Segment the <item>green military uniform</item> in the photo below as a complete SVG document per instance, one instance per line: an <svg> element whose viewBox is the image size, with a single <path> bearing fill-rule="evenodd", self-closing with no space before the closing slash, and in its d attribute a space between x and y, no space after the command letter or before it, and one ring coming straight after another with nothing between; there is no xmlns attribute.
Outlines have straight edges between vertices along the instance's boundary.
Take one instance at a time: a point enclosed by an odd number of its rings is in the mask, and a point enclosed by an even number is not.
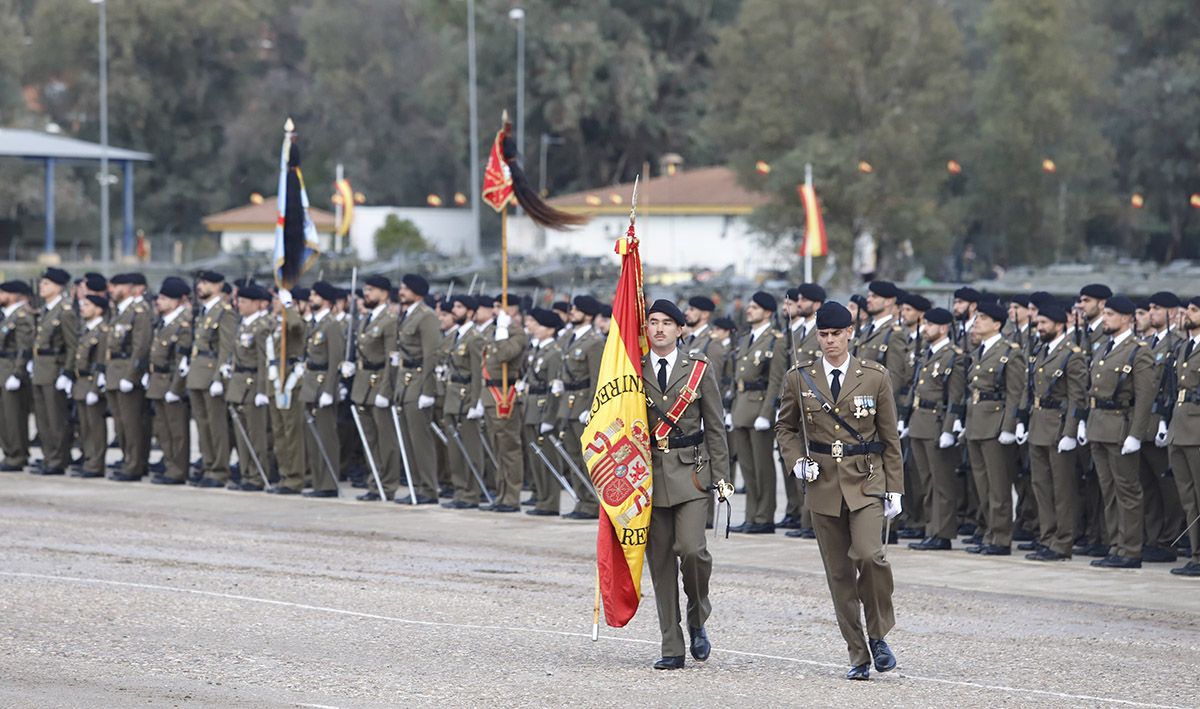
<svg viewBox="0 0 1200 709"><path fill-rule="evenodd" d="M568 340L562 343L563 349L562 375L563 389L559 409L560 429L558 433L568 454L582 470L587 471L583 463L581 440L585 426L580 420L580 416L591 408L605 344L605 336L598 332L594 326L587 326L586 331L580 332L583 328L575 328ZM580 499L573 511L573 516L593 518L598 516L599 504L590 488L574 476L569 479ZM566 472L567 466L565 461L561 471Z"/></svg>
<svg viewBox="0 0 1200 709"><path fill-rule="evenodd" d="M386 499L392 499L399 485L400 473L394 427L389 409L392 391L392 372L389 366L390 353L396 348L396 317L388 311L386 304L381 304L360 319L360 326L357 338L357 365L350 397L357 410L366 440L365 445L372 453L383 486ZM369 485L369 491L365 497L369 499L378 494L374 485ZM381 408L377 403L385 403Z"/></svg>
<svg viewBox="0 0 1200 709"><path fill-rule="evenodd" d="M1077 465L1082 473L1079 478L1080 500L1080 510L1076 527L1077 535L1085 538L1085 548L1090 546L1095 549L1107 548L1106 527L1104 516L1104 505L1090 447L1085 445L1078 448L1077 455ZM1086 356L1089 370L1100 350L1107 342L1100 316L1093 322L1085 325L1083 330L1071 333Z"/></svg>
<svg viewBox="0 0 1200 709"><path fill-rule="evenodd" d="M3 468L12 471L22 470L28 463L29 451L29 379L27 367L31 361L35 334L35 318L28 303L21 302L7 307L0 322L0 409L3 413L4 424L0 426L0 445L4 452Z"/></svg>
<svg viewBox="0 0 1200 709"><path fill-rule="evenodd" d="M1200 517L1200 346L1197 342L1198 335L1181 343L1181 349L1174 369L1176 400L1168 431L1168 446L1170 463L1188 524ZM1191 550L1191 559L1183 568L1173 569L1172 573L1190 576L1200 576L1200 523L1191 525L1187 532Z"/></svg>
<svg viewBox="0 0 1200 709"><path fill-rule="evenodd" d="M1175 330L1168 330L1145 339L1153 360L1157 394L1147 429L1137 435L1143 443L1140 452L1140 478L1144 496L1145 544L1164 560L1174 560L1171 548L1174 540L1185 526L1184 515L1175 482L1169 476L1169 462L1167 446L1157 446L1156 439L1161 425L1165 426L1167 413L1172 405L1167 379L1170 375L1181 339Z"/></svg>
<svg viewBox="0 0 1200 709"><path fill-rule="evenodd" d="M787 369L801 361L808 361L819 357L821 353L819 342L816 335L815 318L793 321L784 332L788 342L787 357ZM804 503L803 487L796 477L788 473L785 465L783 470L785 495L787 499L783 526L808 532L811 530L811 512ZM808 536L797 534L791 536Z"/></svg>
<svg viewBox="0 0 1200 709"><path fill-rule="evenodd" d="M394 400L399 407L403 433L416 496L419 503L436 503L439 491L437 477L437 462L431 426L437 384L435 374L437 352L442 338L436 313L422 301L416 301L401 315L396 345L399 355L399 368L394 386ZM405 498L398 501L407 504L411 498Z"/></svg>
<svg viewBox="0 0 1200 709"><path fill-rule="evenodd" d="M482 437L486 423L482 414L483 377L481 372L484 348L494 335L495 323L494 319L480 325L478 324L469 333L467 339L469 349L476 358L480 372L480 390L481 398L472 404L476 409L478 428ZM481 470L488 489L493 491L497 490L497 469L490 456L483 456ZM482 438L481 438L480 449L482 456Z"/></svg>
<svg viewBox="0 0 1200 709"><path fill-rule="evenodd" d="M224 485L229 480L231 447L229 417L224 391L215 396L210 392L213 382L219 382L223 391L224 384L218 370L221 365L232 360L239 329L239 318L230 305L217 296L205 303L193 324L193 343L187 371L186 383L192 415L196 422L203 465L203 477ZM249 470L254 465L244 459L240 464L243 482L259 479L256 471Z"/></svg>
<svg viewBox="0 0 1200 709"><path fill-rule="evenodd" d="M886 493L900 493L903 488L903 469L892 383L889 372L876 361L850 356L840 367L840 396L833 398L824 358L801 363L786 374L776 431L785 462L792 466L804 456L818 463L820 475L807 485L806 494L840 630L847 643L851 664L857 667L872 661L860 614L865 613L867 638L881 641L895 624L892 601L893 577L882 547L884 510L879 498ZM858 432L857 436L822 407L822 402Z"/></svg>
<svg viewBox="0 0 1200 709"><path fill-rule="evenodd" d="M268 364L267 389L272 443L279 471L279 483L272 491L299 493L303 489L306 471L304 406L300 399L302 368L298 366L304 352L306 324L295 302L290 302L279 317L270 313L264 318L271 328L266 350Z"/></svg>
<svg viewBox="0 0 1200 709"><path fill-rule="evenodd" d="M263 474L270 474L268 453L270 449L268 401L268 355L266 345L272 329L269 312L258 311L242 319L237 326L236 343L229 365L230 376L225 385L224 401L235 409L244 430L235 430L242 489L263 489ZM261 475L254 461L255 454L263 468Z"/></svg>
<svg viewBox="0 0 1200 709"><path fill-rule="evenodd" d="M955 470L962 456L956 442L943 448L948 437L954 437L953 422L962 417L967 361L964 351L946 338L927 350L918 360L914 378L913 394L908 426L913 463L912 470L919 478L915 487L923 492L924 499L906 497L908 509L921 508L909 518L924 520L925 538L950 540L956 537L959 484Z"/></svg>
<svg viewBox="0 0 1200 709"><path fill-rule="evenodd" d="M436 355L435 376L435 401L432 418L441 425L445 418L445 402L447 391L448 375L446 371L454 341L454 334L458 328L452 327L448 330L443 330ZM449 433L443 432L448 437L446 443L435 437L434 445L437 456L437 475L439 491L439 497L453 497L453 479L449 463L450 449L457 447L449 438ZM442 307L450 307L447 303Z"/></svg>
<svg viewBox="0 0 1200 709"><path fill-rule="evenodd" d="M991 344L981 343L974 353L967 375L967 398L965 426L971 470L980 499L980 513L985 525L982 551L990 553L989 547L1011 550L1013 527L1013 483L1016 473L1017 449L1015 444L1001 444L998 439L1001 433L1014 433L1026 389L1027 371L1023 353L1019 345L999 337Z"/></svg>
<svg viewBox="0 0 1200 709"><path fill-rule="evenodd" d="M1078 501L1076 465L1077 449L1059 450L1060 442L1065 439L1074 442L1079 422L1086 418L1088 385L1086 355L1065 336L1061 341L1047 344L1040 348L1031 367L1031 385L1032 399L1025 404L1029 412L1028 437L1033 493L1038 507L1039 543L1059 555L1070 558L1073 549Z"/></svg>
<svg viewBox="0 0 1200 709"><path fill-rule="evenodd" d="M148 463L149 445L146 399L146 392L142 385L142 376L147 373L150 347L153 333L153 317L147 304L132 297L117 306L109 334L106 373L109 392L115 392L115 398L110 399L110 405L115 404L114 419L118 419L124 435L120 436L124 462L122 479L139 479L145 475Z"/></svg>
<svg viewBox="0 0 1200 709"><path fill-rule="evenodd" d="M104 368L109 327L102 317L97 317L94 322L85 325L78 341L74 363L74 383L72 393L79 422L79 440L82 456L79 477L103 477L105 470L105 458L107 447L107 429L105 415L104 378Z"/></svg>
<svg viewBox="0 0 1200 709"><path fill-rule="evenodd" d="M851 352L856 357L873 361L883 366L889 373L895 395L908 381L905 376L908 351L908 335L903 326L893 314L875 319L865 326L851 345Z"/></svg>
<svg viewBox="0 0 1200 709"><path fill-rule="evenodd" d="M59 385L60 379L73 371L78 334L78 321L70 301L64 292L52 306L44 307L37 322L34 347L32 382L33 405L38 434L43 449L43 472L64 472L71 459L72 433L68 415L68 395Z"/></svg>
<svg viewBox="0 0 1200 709"><path fill-rule="evenodd" d="M524 368L525 387L522 396L522 415L524 423L524 447L528 452L525 463L533 473L534 485L534 515L558 515L560 511L562 486L530 447L530 443L536 444L553 464L555 458L551 443L545 440L545 435L554 435L553 429L558 423L559 395L554 392L551 382L561 378L562 356L562 347L560 342L552 337L543 342L532 342ZM558 468L564 476L571 474L560 464ZM544 427L548 427L546 433L541 433Z"/></svg>
<svg viewBox="0 0 1200 709"><path fill-rule="evenodd" d="M708 595L712 558L706 547L705 524L712 519L708 513L709 489L715 479L729 479L729 457L723 422L723 405L716 372L710 368L705 371L692 401L677 419L666 440L652 440L653 505L647 548L647 559L654 589L664 657L683 656L685 644L680 625L679 589L681 576L687 603L685 618L691 633L703 627L711 612ZM695 367L709 363L704 355L678 349L669 372L665 391L660 388L657 373L659 356L652 352L643 359L643 380L646 397L662 412L670 410L689 382ZM648 424L653 432L662 419L652 408Z"/></svg>
<svg viewBox="0 0 1200 709"><path fill-rule="evenodd" d="M742 337L737 350L734 363L735 391L730 414L732 426L731 442L745 480L746 492L745 524L738 531L774 531L777 488L774 457L774 434L770 428L759 430L754 427L759 417L773 423L781 385L787 368L786 342L781 333L770 325L756 335L753 331Z"/></svg>
<svg viewBox="0 0 1200 709"><path fill-rule="evenodd" d="M326 310L316 314L309 328L305 347L303 376L298 398L312 418L312 427L306 426L306 459L314 490L320 492L334 492L338 490L336 476L341 468L337 426L338 374L336 367L345 355L345 335L340 323ZM323 457L314 437L314 427L316 435L320 436L328 461Z"/></svg>
<svg viewBox="0 0 1200 709"><path fill-rule="evenodd" d="M1115 337L1095 354L1090 374L1089 407L1086 430L1103 497L1106 538L1110 548L1110 556L1141 560L1144 526L1143 502L1138 455L1122 455L1123 444L1128 436L1139 438L1148 428L1157 385L1151 352L1128 330L1126 335L1118 344ZM1151 440L1143 445L1154 445Z"/></svg>
<svg viewBox="0 0 1200 709"><path fill-rule="evenodd" d="M179 310L166 316L153 334L149 355L149 367L146 396L154 408L153 430L163 454L164 472L162 477L175 482L185 483L190 465L190 429L185 377L180 374L180 361L192 348L192 314L186 306L179 306Z"/></svg>
<svg viewBox="0 0 1200 709"><path fill-rule="evenodd" d="M448 461L454 494L451 506L461 508L478 506L482 491L458 445L453 439L456 432L477 471L483 472L483 456L478 418L468 418L468 413L479 401L482 388L481 358L482 342L475 346L474 323L465 323L454 329L447 338L451 342L446 367L447 380L443 422L444 432L450 441L448 449Z"/></svg>
<svg viewBox="0 0 1200 709"><path fill-rule="evenodd" d="M720 402L724 408L730 387L732 366L728 339L717 340L712 326L709 322L698 332L693 332L686 340L685 349L691 357L704 356L717 381L719 392L721 396ZM706 508L708 524L711 526L715 519L715 495L710 492ZM808 520L807 508L802 506L801 519ZM724 435L727 451L730 447L728 430ZM727 482L734 483L731 470Z"/></svg>
<svg viewBox="0 0 1200 709"><path fill-rule="evenodd" d="M500 403L511 393L504 388L505 383L511 388L520 377L520 369L528 337L514 320L505 327L495 326L491 339L485 342L482 358L485 378L482 396L490 444L498 459L496 511L518 511L525 474L525 459L521 444L522 417L519 398L513 397L510 411L501 416ZM505 364L508 370L506 383L502 374Z"/></svg>

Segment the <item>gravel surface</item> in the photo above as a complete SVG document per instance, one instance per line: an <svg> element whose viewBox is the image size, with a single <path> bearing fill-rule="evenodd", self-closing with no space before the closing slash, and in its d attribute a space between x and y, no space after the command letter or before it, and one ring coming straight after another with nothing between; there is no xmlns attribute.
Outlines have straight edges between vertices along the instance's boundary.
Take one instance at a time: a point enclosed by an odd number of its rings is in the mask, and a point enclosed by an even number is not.
<svg viewBox="0 0 1200 709"><path fill-rule="evenodd" d="M627 629L602 628L600 642L591 642L595 523L335 500L313 500L221 491L9 474L0 475L0 706L568 706L998 706L1196 706L1200 647L1200 583L1170 576L1161 564L1134 571L1093 570L1082 560L1044 567L1020 558L981 559L958 552L924 554L892 547L898 624L889 637L900 667L865 684L846 682L846 652L836 626L815 542L775 536L709 539L713 554L711 659L677 672L655 672L659 638L648 572L642 608Z"/></svg>

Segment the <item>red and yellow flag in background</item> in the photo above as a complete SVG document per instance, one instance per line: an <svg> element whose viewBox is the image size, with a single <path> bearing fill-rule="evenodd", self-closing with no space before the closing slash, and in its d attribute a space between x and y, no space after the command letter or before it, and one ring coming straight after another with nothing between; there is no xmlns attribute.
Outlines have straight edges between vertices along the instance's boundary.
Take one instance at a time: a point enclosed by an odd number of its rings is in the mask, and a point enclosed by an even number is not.
<svg viewBox="0 0 1200 709"><path fill-rule="evenodd" d="M826 232L818 198L812 185L803 184L798 187L799 195L804 207L806 216L806 225L804 238L799 252L799 256L811 256L815 257L827 255L828 250Z"/></svg>
<svg viewBox="0 0 1200 709"><path fill-rule="evenodd" d="M510 167L504 158L503 149L503 142L506 135L506 129L502 127L497 133L492 146L486 166L482 191L482 197L497 213L506 208L514 198L514 187Z"/></svg>
<svg viewBox="0 0 1200 709"><path fill-rule="evenodd" d="M642 268L632 222L626 236L617 241L616 251L623 259L614 301L611 325L601 363L590 418L582 437L583 457L602 504L597 541L597 560L599 584L607 625L621 628L632 619L640 601L640 585L651 514L652 485L650 443L641 361L648 348L645 326L645 304L642 286Z"/></svg>

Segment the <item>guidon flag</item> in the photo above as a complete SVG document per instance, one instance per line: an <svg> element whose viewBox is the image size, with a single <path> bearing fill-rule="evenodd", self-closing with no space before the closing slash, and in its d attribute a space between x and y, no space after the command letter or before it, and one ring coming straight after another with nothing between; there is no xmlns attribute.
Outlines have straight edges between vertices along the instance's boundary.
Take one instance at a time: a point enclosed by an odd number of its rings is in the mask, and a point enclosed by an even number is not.
<svg viewBox="0 0 1200 709"><path fill-rule="evenodd" d="M275 280L277 287L292 289L299 277L319 258L318 234L309 212L309 203L300 166L300 155L293 123L290 117L285 124L285 136L281 147L279 180L277 198L277 219L275 232L274 253Z"/></svg>
<svg viewBox="0 0 1200 709"><path fill-rule="evenodd" d="M819 201L813 186L807 183L798 186L798 192L805 211L806 223L805 233L799 252L799 256L826 256L828 251L826 231Z"/></svg>

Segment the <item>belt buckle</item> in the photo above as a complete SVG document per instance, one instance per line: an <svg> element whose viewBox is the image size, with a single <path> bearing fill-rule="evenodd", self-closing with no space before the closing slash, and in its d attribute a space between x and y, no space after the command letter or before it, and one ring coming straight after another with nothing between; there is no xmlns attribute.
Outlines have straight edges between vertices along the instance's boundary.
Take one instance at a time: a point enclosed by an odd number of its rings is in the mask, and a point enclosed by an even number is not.
<svg viewBox="0 0 1200 709"><path fill-rule="evenodd" d="M404 383L406 386L410 384L412 380L413 373L410 371L406 371L404 374Z"/></svg>
<svg viewBox="0 0 1200 709"><path fill-rule="evenodd" d="M738 380L737 385L737 391L740 393L744 393L745 389L745 384L744 380Z"/></svg>
<svg viewBox="0 0 1200 709"><path fill-rule="evenodd" d="M1186 390L1182 390L1178 392L1177 403L1185 403L1187 394Z"/></svg>
<svg viewBox="0 0 1200 709"><path fill-rule="evenodd" d="M843 442L839 440L835 440L831 446L831 456L838 462L840 462L844 456L844 446Z"/></svg>
<svg viewBox="0 0 1200 709"><path fill-rule="evenodd" d="M1033 406L1036 408L1041 408L1041 397L1039 396L1035 396L1033 400Z"/></svg>
<svg viewBox="0 0 1200 709"><path fill-rule="evenodd" d="M669 439L667 438L660 438L656 440L656 445L660 452L665 453L670 450Z"/></svg>
<svg viewBox="0 0 1200 709"><path fill-rule="evenodd" d="M1096 408L1096 403L1097 401L1095 397L1091 397L1090 400L1090 404L1089 408Z"/></svg>
<svg viewBox="0 0 1200 709"><path fill-rule="evenodd" d="M980 400L980 390L974 390L972 396L972 404L978 404Z"/></svg>

